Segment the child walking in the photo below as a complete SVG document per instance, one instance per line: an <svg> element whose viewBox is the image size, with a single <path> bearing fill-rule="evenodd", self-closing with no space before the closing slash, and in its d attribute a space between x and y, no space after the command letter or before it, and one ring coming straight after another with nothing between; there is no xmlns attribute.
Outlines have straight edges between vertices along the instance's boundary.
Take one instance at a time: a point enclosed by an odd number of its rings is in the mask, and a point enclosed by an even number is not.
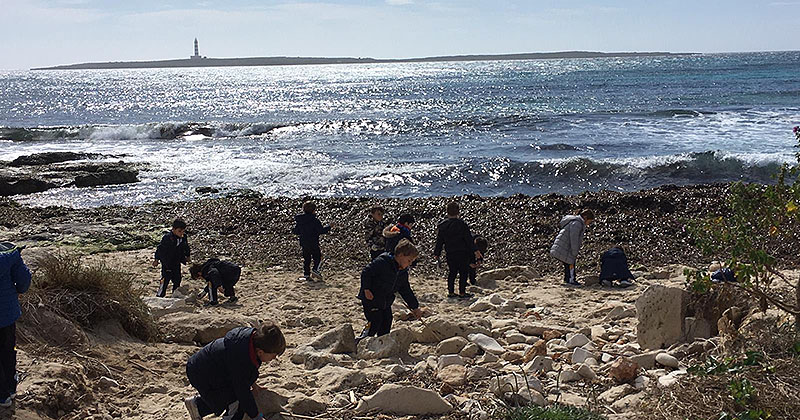
<svg viewBox="0 0 800 420"><path fill-rule="evenodd" d="M433 253L438 262L443 248L446 252L446 259L448 267L447 285L449 298L457 297L464 299L473 297L466 290L470 269L470 263L480 256L480 252L476 248L473 237L467 224L460 217L460 206L455 202L450 202L446 208L447 218L438 224L436 244ZM459 293L457 296L454 289L456 276L459 278Z"/></svg>
<svg viewBox="0 0 800 420"><path fill-rule="evenodd" d="M246 413L250 419L263 420L264 416L258 409L252 390L261 389L256 383L259 376L259 368L264 363L269 363L285 351L286 341L279 327L272 322L266 321L258 328L242 327L234 328L223 337L212 342L189 358L186 369L189 382L200 394L184 400L191 420L200 420L207 415L214 414L218 416L225 413L224 419L241 420Z"/></svg>
<svg viewBox="0 0 800 420"><path fill-rule="evenodd" d="M0 407L5 408L11 407L16 393L18 378L16 372L16 321L21 315L21 310L18 295L27 291L31 284L31 274L28 268L22 260L20 249L10 242L0 242Z"/></svg>
<svg viewBox="0 0 800 420"><path fill-rule="evenodd" d="M393 318L392 305L395 299L395 292L400 294L415 317L420 320L422 314L417 300L408 280L407 269L419 255L417 248L408 239L403 239L397 244L394 254L386 253L380 255L362 270L361 277L361 288L357 297L361 300L364 312L368 325L357 341L369 336L381 336L390 333Z"/></svg>
<svg viewBox="0 0 800 420"><path fill-rule="evenodd" d="M239 300L235 294L235 284L239 281L241 274L241 267L234 263L229 261L224 261L214 258L207 260L204 264L194 264L190 269L190 274L193 279L202 279L206 282L206 286L200 297L208 295L210 305L218 305L218 289L222 288L224 296L229 298L228 302L233 303Z"/></svg>
<svg viewBox="0 0 800 420"><path fill-rule="evenodd" d="M416 243L415 242L412 236L411 230L415 221L413 215L405 213L400 216L397 223L392 225L388 225L383 231L383 235L385 238L385 252L394 253L397 245L402 239L406 239L412 243Z"/></svg>
<svg viewBox="0 0 800 420"><path fill-rule="evenodd" d="M191 262L190 257L190 250L186 234L186 224L182 219L177 219L173 222L171 231L165 234L157 248L155 254L155 259L153 263L153 267L157 267L160 261L162 266L161 273L161 280L156 297L165 297L168 285L171 281L173 285L172 288L173 293L181 284L181 264L187 264Z"/></svg>
<svg viewBox="0 0 800 420"><path fill-rule="evenodd" d="M322 280L322 275L319 269L322 256L319 239L321 234L327 234L333 226L331 225L323 226L315 214L316 210L316 204L312 201L307 201L303 203L303 214L295 215L295 226L293 230L294 234L298 235L304 261L303 265L304 273L304 279L310 280L312 274L317 280Z"/></svg>
<svg viewBox="0 0 800 420"><path fill-rule="evenodd" d="M366 241L370 257L370 261L372 261L384 252L386 247L386 241L383 235L383 231L388 224L384 218L385 211L381 206L376 206L370 209L370 214L369 218L365 224L366 237Z"/></svg>
<svg viewBox="0 0 800 420"><path fill-rule="evenodd" d="M578 215L570 215L563 217L560 223L560 229L550 250L550 255L561 262L564 268L564 281L566 285L577 286L581 285L576 278L576 271L575 267L576 261L583 239L585 228L591 224L595 218L594 213L590 210L586 209L581 211Z"/></svg>

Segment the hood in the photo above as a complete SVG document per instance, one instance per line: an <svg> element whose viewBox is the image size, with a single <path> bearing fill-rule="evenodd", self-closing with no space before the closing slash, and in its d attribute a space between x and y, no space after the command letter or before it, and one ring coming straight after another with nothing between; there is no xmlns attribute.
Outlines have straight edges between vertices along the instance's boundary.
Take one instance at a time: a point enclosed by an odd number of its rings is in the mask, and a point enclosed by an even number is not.
<svg viewBox="0 0 800 420"><path fill-rule="evenodd" d="M17 250L17 246L10 242L0 242L0 254L8 254L12 253Z"/></svg>
<svg viewBox="0 0 800 420"><path fill-rule="evenodd" d="M236 342L240 342L245 340L249 340L254 332L254 328L248 327L237 327L228 332L225 336L225 342L232 340Z"/></svg>
<svg viewBox="0 0 800 420"><path fill-rule="evenodd" d="M563 217L560 222L560 227L563 228L573 221L578 221L582 224L584 224L584 222L581 216L577 215L570 215Z"/></svg>

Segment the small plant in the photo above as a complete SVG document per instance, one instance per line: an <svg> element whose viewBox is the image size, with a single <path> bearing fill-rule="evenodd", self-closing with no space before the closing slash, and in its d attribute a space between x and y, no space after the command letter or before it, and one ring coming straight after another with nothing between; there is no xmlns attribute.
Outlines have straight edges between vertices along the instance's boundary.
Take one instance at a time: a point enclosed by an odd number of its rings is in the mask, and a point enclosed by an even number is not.
<svg viewBox="0 0 800 420"><path fill-rule="evenodd" d="M509 410L502 418L506 420L605 420L605 417L584 409L571 406L561 405L553 405L548 407L540 407L530 406Z"/></svg>
<svg viewBox="0 0 800 420"><path fill-rule="evenodd" d="M746 379L741 380L735 380L731 381L728 387L729 391L735 402L735 403L741 407L748 407L756 400L756 388Z"/></svg>

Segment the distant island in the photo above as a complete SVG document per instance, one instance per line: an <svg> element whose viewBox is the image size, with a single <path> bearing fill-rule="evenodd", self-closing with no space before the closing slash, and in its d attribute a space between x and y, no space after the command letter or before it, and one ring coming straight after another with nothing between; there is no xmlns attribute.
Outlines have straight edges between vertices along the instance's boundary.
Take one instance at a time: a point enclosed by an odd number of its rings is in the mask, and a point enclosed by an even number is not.
<svg viewBox="0 0 800 420"><path fill-rule="evenodd" d="M164 68L199 67L252 66L320 65L331 64L364 64L397 63L449 62L468 61L529 60L580 58L617 58L679 56L692 55L692 53L646 52L613 52L609 53L584 51L574 51L539 53L502 54L484 55L461 55L395 59L356 58L352 57L290 57L286 56L264 57L234 58L213 58L201 57L195 50L195 55L187 59L181 59L150 61L112 62L85 63L36 68L31 70L58 70Z"/></svg>

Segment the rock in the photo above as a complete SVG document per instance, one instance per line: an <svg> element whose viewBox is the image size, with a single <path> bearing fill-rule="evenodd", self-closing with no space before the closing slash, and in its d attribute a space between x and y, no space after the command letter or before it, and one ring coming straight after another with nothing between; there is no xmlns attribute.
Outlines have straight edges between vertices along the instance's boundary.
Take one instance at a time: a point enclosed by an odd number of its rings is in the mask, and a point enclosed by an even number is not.
<svg viewBox="0 0 800 420"><path fill-rule="evenodd" d="M608 337L607 333L605 328L601 326L595 326L591 327L591 337L593 340L600 339L606 340Z"/></svg>
<svg viewBox="0 0 800 420"><path fill-rule="evenodd" d="M535 357L524 367L525 371L530 372L549 372L553 370L553 362L552 358L540 355Z"/></svg>
<svg viewBox="0 0 800 420"><path fill-rule="evenodd" d="M576 382L582 379L582 376L578 373L574 371L570 370L563 370L559 375L559 382L564 383Z"/></svg>
<svg viewBox="0 0 800 420"><path fill-rule="evenodd" d="M415 333L415 341L419 343L438 343L444 340L457 336L466 337L472 333L481 333L488 334L490 323L488 320L478 320L470 322L461 322L457 324L439 316L428 319L422 329Z"/></svg>
<svg viewBox="0 0 800 420"><path fill-rule="evenodd" d="M105 376L101 376L98 381L98 385L103 389L118 388L120 387L120 385L116 380L109 378Z"/></svg>
<svg viewBox="0 0 800 420"><path fill-rule="evenodd" d="M409 348L414 339L414 334L406 328L401 328L379 337L369 337L364 339L359 342L357 352L358 357L362 359L376 359L407 356Z"/></svg>
<svg viewBox="0 0 800 420"><path fill-rule="evenodd" d="M532 360L537 356L547 356L547 343L543 340L535 343L529 348L525 352L523 356L523 362L528 362Z"/></svg>
<svg viewBox="0 0 800 420"><path fill-rule="evenodd" d="M31 194L46 191L50 189L58 187L58 184L53 183L42 180L27 177L21 178L16 178L0 177L0 196L11 196L16 195Z"/></svg>
<svg viewBox="0 0 800 420"><path fill-rule="evenodd" d="M632 394L626 396L615 402L611 406L615 411L620 412L631 411L636 409L640 406L641 402L641 394Z"/></svg>
<svg viewBox="0 0 800 420"><path fill-rule="evenodd" d="M529 267L523 266L512 266L508 267L485 271L478 275L476 279L479 286L486 288L496 288L496 281L505 279L511 277L512 279L520 276L524 276L529 279L532 279L538 277Z"/></svg>
<svg viewBox="0 0 800 420"><path fill-rule="evenodd" d="M613 306L603 319L603 322L607 322L619 320L635 316L637 315L636 309L633 305L625 304L617 304Z"/></svg>
<svg viewBox="0 0 800 420"><path fill-rule="evenodd" d="M634 381L633 385L636 390L640 391L645 389L649 383L650 382L650 378L646 376L642 375L643 376L638 376Z"/></svg>
<svg viewBox="0 0 800 420"><path fill-rule="evenodd" d="M475 381L483 379L488 377L491 375L491 371L481 366L475 366L468 369L467 374L467 381Z"/></svg>
<svg viewBox="0 0 800 420"><path fill-rule="evenodd" d="M546 341L562 337L565 334L561 331L557 330L545 330L542 334L542 339Z"/></svg>
<svg viewBox="0 0 800 420"><path fill-rule="evenodd" d="M465 346L469 343L465 338L461 337L453 337L440 342L436 348L436 355L451 354L457 354L463 350Z"/></svg>
<svg viewBox="0 0 800 420"><path fill-rule="evenodd" d="M610 405L624 397L628 395L632 394L636 392L636 388L628 384L622 384L624 385L615 386L607 390L599 395L598 399L602 402L606 404Z"/></svg>
<svg viewBox="0 0 800 420"><path fill-rule="evenodd" d="M470 305L469 310L475 312L480 312L484 311L493 310L497 308L489 302L486 298L482 298Z"/></svg>
<svg viewBox="0 0 800 420"><path fill-rule="evenodd" d="M591 341L583 334L579 333L577 334L568 334L567 336L566 347L570 349L583 346Z"/></svg>
<svg viewBox="0 0 800 420"><path fill-rule="evenodd" d="M480 347L473 343L468 343L459 353L460 356L469 358L473 358L478 355L479 351L480 351Z"/></svg>
<svg viewBox="0 0 800 420"><path fill-rule="evenodd" d="M273 391L262 388L254 388L252 392L259 410L262 413L276 413L285 411L284 406L288 403L289 398Z"/></svg>
<svg viewBox="0 0 800 420"><path fill-rule="evenodd" d="M317 380L318 388L320 393L329 393L331 394L352 388L364 384L367 380L367 376L359 370L353 370L342 367L334 366L324 366L317 374Z"/></svg>
<svg viewBox="0 0 800 420"><path fill-rule="evenodd" d="M712 335L712 331L711 324L704 318L686 317L684 320L684 327L685 337L681 340L688 342L692 342L699 338L702 339L709 339Z"/></svg>
<svg viewBox="0 0 800 420"><path fill-rule="evenodd" d="M678 382L680 376L684 375L688 372L685 370L677 370L665 375L658 378L658 385L663 388L669 387L673 385Z"/></svg>
<svg viewBox="0 0 800 420"><path fill-rule="evenodd" d="M619 383L631 383L638 375L639 366L634 362L629 359L624 357L620 357L612 364L609 373L612 378Z"/></svg>
<svg viewBox="0 0 800 420"><path fill-rule="evenodd" d="M364 413L376 410L382 413L388 413L400 415L439 415L448 413L454 408L435 392L430 390L416 387L393 384L384 384L375 394L363 398L356 408L356 413Z"/></svg>
<svg viewBox="0 0 800 420"><path fill-rule="evenodd" d="M83 160L101 157L102 155L93 153L92 154L63 151L57 152L49 152L37 153L18 157L9 163L9 166L15 167L28 166L39 166L78 160Z"/></svg>
<svg viewBox="0 0 800 420"><path fill-rule="evenodd" d="M584 378L592 381L597 379L597 376L593 369L589 366L585 364L580 364L577 370L576 371L580 376Z"/></svg>
<svg viewBox="0 0 800 420"><path fill-rule="evenodd" d="M459 365L463 366L465 364L463 359L459 355L451 354L449 355L443 355L438 358L437 365L437 369L440 370L447 366L454 365Z"/></svg>
<svg viewBox="0 0 800 420"><path fill-rule="evenodd" d="M181 312L187 312L191 310L184 299L178 298L167 298L147 296L142 298L142 300L148 308L152 316L156 318L172 313Z"/></svg>
<svg viewBox="0 0 800 420"><path fill-rule="evenodd" d="M478 363L484 364L496 362L500 360L499 356L496 355L488 352L478 359Z"/></svg>
<svg viewBox="0 0 800 420"><path fill-rule="evenodd" d="M497 354L501 354L505 352L505 350L497 341L490 337L484 334L480 333L475 333L467 336L468 340L474 343L486 352Z"/></svg>
<svg viewBox="0 0 800 420"><path fill-rule="evenodd" d="M686 313L688 294L685 290L679 288L660 285L650 285L636 301L636 309L638 320L637 329L637 343L644 349L655 349L668 347L684 338L684 320Z"/></svg>
<svg viewBox="0 0 800 420"><path fill-rule="evenodd" d="M181 312L163 315L156 321L166 333L166 342L189 344L198 343L204 345L218 338L222 337L234 328L243 326L258 327L259 323L257 319L235 314L227 314L223 317L213 313L204 313L198 314Z"/></svg>
<svg viewBox="0 0 800 420"><path fill-rule="evenodd" d="M441 381L451 386L456 387L464 385L466 381L467 370L465 366L456 364L451 364L443 368L438 371L437 376Z"/></svg>
<svg viewBox="0 0 800 420"><path fill-rule="evenodd" d="M656 358L658 354L663 353L663 350L657 350L653 351L647 352L636 355L630 356L630 360L637 364L640 367L646 369L651 369L655 366Z"/></svg>
<svg viewBox="0 0 800 420"><path fill-rule="evenodd" d="M515 364L519 364L523 363L523 353L519 352L512 351L508 351L504 353L503 353L501 357L504 360Z"/></svg>
<svg viewBox="0 0 800 420"><path fill-rule="evenodd" d="M671 355L665 352L657 354L654 360L663 366L675 369L679 368L679 363L678 359Z"/></svg>
<svg viewBox="0 0 800 420"><path fill-rule="evenodd" d="M592 353L580 347L576 347L572 354L571 363L575 364L584 363L588 359L592 357Z"/></svg>
<svg viewBox="0 0 800 420"><path fill-rule="evenodd" d="M316 350L323 350L329 353L337 354L354 353L356 350L355 335L351 324L345 324L330 330L314 338L314 339L306 345Z"/></svg>
<svg viewBox="0 0 800 420"><path fill-rule="evenodd" d="M543 337L543 334L547 331L552 331L560 333L557 337L561 336L567 331L560 327L534 322L530 323L531 322L521 324L518 329L522 333L527 335Z"/></svg>
<svg viewBox="0 0 800 420"><path fill-rule="evenodd" d="M111 167L101 169L95 172L88 173L84 175L75 176L74 185L77 187L88 187L108 185L113 185L133 183L138 182L138 170L125 169Z"/></svg>
<svg viewBox="0 0 800 420"><path fill-rule="evenodd" d="M215 194L219 193L219 189L216 188L211 186L202 186L194 188L196 193L200 194Z"/></svg>
<svg viewBox="0 0 800 420"><path fill-rule="evenodd" d="M300 394L289 398L287 407L290 412L295 414L304 415L316 414L325 412L328 408L328 404L321 400Z"/></svg>
<svg viewBox="0 0 800 420"><path fill-rule="evenodd" d="M506 342L509 344L513 344L526 343L526 338L524 335L517 333L506 334Z"/></svg>
<svg viewBox="0 0 800 420"><path fill-rule="evenodd" d="M512 394L516 394L521 390L529 388L541 393L543 392L543 386L540 380L530 375L523 377L522 375L514 373L514 374L505 375L500 377L493 377L489 382L489 390L496 396L500 398L507 398L509 393Z"/></svg>
<svg viewBox="0 0 800 420"><path fill-rule="evenodd" d="M519 403L518 406L524 406L533 405L542 407L548 404L542 393L533 389L526 389L520 389L515 395L515 401L511 401L513 405L513 403Z"/></svg>

